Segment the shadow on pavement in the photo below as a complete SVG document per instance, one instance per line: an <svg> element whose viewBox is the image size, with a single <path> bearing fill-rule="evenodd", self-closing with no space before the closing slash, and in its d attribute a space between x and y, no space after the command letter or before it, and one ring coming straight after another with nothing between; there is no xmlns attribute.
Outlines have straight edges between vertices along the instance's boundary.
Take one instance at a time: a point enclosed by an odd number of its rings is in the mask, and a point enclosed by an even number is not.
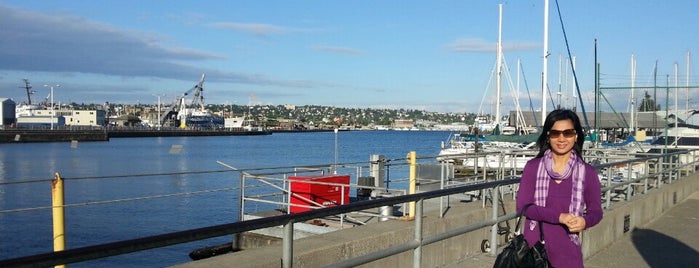
<svg viewBox="0 0 699 268"><path fill-rule="evenodd" d="M632 231L631 238L632 242L637 250L645 260L649 267L695 267L699 262L699 252L687 245L671 237L653 230L636 228ZM686 234L689 235L696 235L694 234Z"/></svg>

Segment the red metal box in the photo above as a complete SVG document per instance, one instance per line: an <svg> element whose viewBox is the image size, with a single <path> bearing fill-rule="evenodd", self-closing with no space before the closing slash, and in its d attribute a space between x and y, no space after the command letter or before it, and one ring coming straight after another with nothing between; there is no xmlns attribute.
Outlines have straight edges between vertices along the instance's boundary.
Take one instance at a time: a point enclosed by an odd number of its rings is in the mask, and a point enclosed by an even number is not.
<svg viewBox="0 0 699 268"><path fill-rule="evenodd" d="M294 205L311 206L317 207L319 206L306 200L309 200L326 207L342 204L348 204L350 199L350 191L349 187L350 175L329 175L327 176L289 176L291 190L292 194L290 200L291 205L290 209L290 213L297 213L311 210L311 208L298 206ZM333 183L336 185L320 184L314 182ZM344 187L336 184L346 185Z"/></svg>

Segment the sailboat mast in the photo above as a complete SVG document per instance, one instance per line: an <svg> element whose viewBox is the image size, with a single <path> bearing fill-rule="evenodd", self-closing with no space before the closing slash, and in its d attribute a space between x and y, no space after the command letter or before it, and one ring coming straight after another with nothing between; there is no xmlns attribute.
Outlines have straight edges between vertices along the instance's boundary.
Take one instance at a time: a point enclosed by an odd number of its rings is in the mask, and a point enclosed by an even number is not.
<svg viewBox="0 0 699 268"><path fill-rule="evenodd" d="M634 94L635 90L635 86L636 66L635 56L633 53L631 56L631 85L630 102L631 106L630 117L630 131L634 136L635 134L635 98Z"/></svg>
<svg viewBox="0 0 699 268"><path fill-rule="evenodd" d="M678 92L679 90L678 85L679 87L678 78L678 74L679 76L678 70L679 66L677 62L675 62L674 67L674 72L675 87L674 91L675 95L675 105L674 103L675 109L675 113L674 111L675 117L675 123L674 125L676 129L678 125L678 118L679 120L678 114L679 116L678 109Z"/></svg>
<svg viewBox="0 0 699 268"><path fill-rule="evenodd" d="M516 107L515 114L516 112L515 130L517 131L516 135L518 135L523 132L521 131L524 127L526 125L520 123L522 119L520 115L521 113L521 108L519 104L519 101L517 101L516 103ZM516 99L519 100L520 97L520 72L521 60L519 57L517 60L517 66L516 87Z"/></svg>
<svg viewBox="0 0 699 268"><path fill-rule="evenodd" d="M496 83L496 110L495 123L499 131L502 131L499 127L500 122L501 118L501 94L502 62L502 17L503 3L498 4L499 8L499 19L498 34L497 51L496 76L497 74Z"/></svg>
<svg viewBox="0 0 699 268"><path fill-rule="evenodd" d="M568 68L564 67L563 80L564 80L563 85L564 83L564 103L563 107L570 108L569 102L570 94L568 74ZM567 56L565 59L565 64L564 66L570 66L569 62L570 60Z"/></svg>
<svg viewBox="0 0 699 268"><path fill-rule="evenodd" d="M561 92L562 86L562 54L559 53L559 57L558 68L559 66L558 75L558 84L557 103L557 107L555 107L556 109L561 108L561 104L562 90Z"/></svg>
<svg viewBox="0 0 699 268"><path fill-rule="evenodd" d="M546 90L548 83L548 77L547 73L548 65L548 57L549 53L548 48L548 41L549 7L549 0L544 0L544 28L543 51L543 55L542 78L542 107L541 111L542 111L541 115L542 125L545 120L547 114L546 109Z"/></svg>
<svg viewBox="0 0 699 268"><path fill-rule="evenodd" d="M689 96L690 76L690 62L691 52L689 51L687 52L687 56L686 65L687 63L686 70L686 111L689 111Z"/></svg>
<svg viewBox="0 0 699 268"><path fill-rule="evenodd" d="M573 95L573 110L576 111L577 111L577 106L578 100L577 102L578 95L577 97L577 92L574 88L572 89ZM576 58L574 55L571 60L572 71L573 73L574 74L576 67ZM575 79L573 79L573 87L576 87L575 86ZM576 76L572 76L574 77Z"/></svg>

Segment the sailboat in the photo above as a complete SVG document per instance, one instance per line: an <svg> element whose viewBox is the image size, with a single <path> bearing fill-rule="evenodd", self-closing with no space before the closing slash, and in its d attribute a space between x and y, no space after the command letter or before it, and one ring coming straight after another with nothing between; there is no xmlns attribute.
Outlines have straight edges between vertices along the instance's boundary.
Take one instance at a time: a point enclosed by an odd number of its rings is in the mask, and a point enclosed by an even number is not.
<svg viewBox="0 0 699 268"><path fill-rule="evenodd" d="M509 124L509 115L501 116L501 97L504 63L502 47L502 4L499 4L499 26L497 48L496 71L496 88L495 115L494 126L491 134L486 136L486 140L496 142L506 147L523 146L529 146L536 142L538 135L530 132L530 129L525 127L522 119L519 101L519 95L518 91L514 100L516 111L516 118L514 126ZM504 143L513 143L511 144L502 144Z"/></svg>
<svg viewBox="0 0 699 268"><path fill-rule="evenodd" d="M510 135L503 135L503 131L506 126L511 127L506 123L510 117L501 115L501 95L503 62L502 51L502 10L503 4L499 4L499 27L497 47L496 76L496 112L495 117L491 120L487 117L482 115L477 117L474 126L475 133L460 133L455 135L451 135L449 140L445 144L443 141L439 156L446 161L455 162L453 157L472 153L483 152L485 154L480 161L473 158L467 158L462 160L462 165L493 168L500 167L522 169L531 156L517 153L518 152L531 149L534 147L538 135L531 133L520 133L520 130L525 131L525 128L513 128ZM519 111L519 105L517 100L515 100L516 106ZM492 132L484 136L479 133ZM527 135L516 135L518 134L529 134ZM517 118L521 118L518 113Z"/></svg>

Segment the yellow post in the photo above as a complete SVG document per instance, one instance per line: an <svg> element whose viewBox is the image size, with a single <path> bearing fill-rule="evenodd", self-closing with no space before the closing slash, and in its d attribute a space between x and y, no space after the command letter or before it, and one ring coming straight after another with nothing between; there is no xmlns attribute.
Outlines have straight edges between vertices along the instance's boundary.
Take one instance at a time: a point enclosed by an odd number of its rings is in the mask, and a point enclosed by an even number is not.
<svg viewBox="0 0 699 268"><path fill-rule="evenodd" d="M65 232L64 209L64 192L63 181L61 178L59 173L56 173L54 178L52 181L52 197L53 219L53 232L54 252L61 251L65 250ZM58 265L57 267L65 267L65 265Z"/></svg>
<svg viewBox="0 0 699 268"><path fill-rule="evenodd" d="M416 191L416 151L412 151L408 153L409 171L409 194L414 194ZM415 202L410 202L409 205L409 217L410 219L414 219L415 213Z"/></svg>

